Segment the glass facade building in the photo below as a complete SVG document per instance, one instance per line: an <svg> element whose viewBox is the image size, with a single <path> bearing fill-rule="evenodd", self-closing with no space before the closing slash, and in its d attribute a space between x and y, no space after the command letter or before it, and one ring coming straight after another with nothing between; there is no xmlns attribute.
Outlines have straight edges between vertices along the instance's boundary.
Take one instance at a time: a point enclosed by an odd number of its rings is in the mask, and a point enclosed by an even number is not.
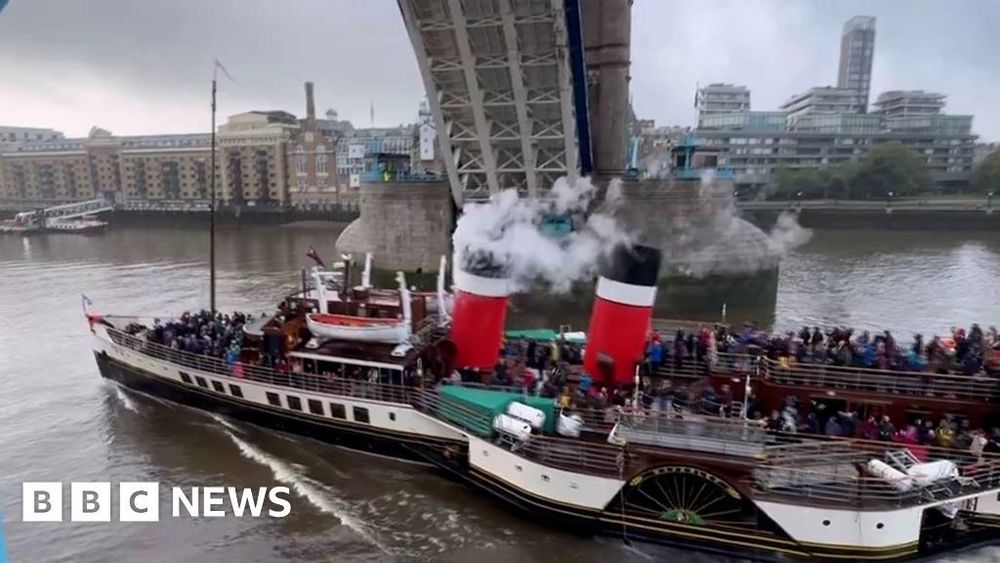
<svg viewBox="0 0 1000 563"><path fill-rule="evenodd" d="M855 93L858 111L862 113L866 112L869 98L875 38L875 18L867 16L854 16L845 23L842 32L838 73L838 87L851 90Z"/></svg>
<svg viewBox="0 0 1000 563"><path fill-rule="evenodd" d="M715 130L721 129L726 130L767 131L783 131L786 127L786 113L778 111L738 111L740 112L722 113L700 116L700 129Z"/></svg>

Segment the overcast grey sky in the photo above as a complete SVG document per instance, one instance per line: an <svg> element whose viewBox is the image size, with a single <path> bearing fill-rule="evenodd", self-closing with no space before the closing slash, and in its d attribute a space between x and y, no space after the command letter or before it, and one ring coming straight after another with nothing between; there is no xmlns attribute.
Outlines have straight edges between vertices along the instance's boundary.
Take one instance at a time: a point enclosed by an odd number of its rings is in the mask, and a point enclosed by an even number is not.
<svg viewBox="0 0 1000 563"><path fill-rule="evenodd" d="M357 125L368 126L370 104L374 105L376 126L413 122L423 89L395 0L12 0L0 15L0 125L51 126L72 135L83 135L95 124L119 134L207 131L209 81L213 57L222 60L237 82L221 84L220 113L224 115L250 109L281 109L303 114L302 81L315 81L318 112L333 107ZM632 92L637 113L661 124L691 125L694 121L693 96L696 83L721 81L745 84L751 88L753 109L773 109L791 94L811 86L835 84L841 25L853 14L878 17L872 93L907 87L948 93L948 112L975 114L974 129L986 140L1000 140L1000 0L636 0L633 13Z"/></svg>

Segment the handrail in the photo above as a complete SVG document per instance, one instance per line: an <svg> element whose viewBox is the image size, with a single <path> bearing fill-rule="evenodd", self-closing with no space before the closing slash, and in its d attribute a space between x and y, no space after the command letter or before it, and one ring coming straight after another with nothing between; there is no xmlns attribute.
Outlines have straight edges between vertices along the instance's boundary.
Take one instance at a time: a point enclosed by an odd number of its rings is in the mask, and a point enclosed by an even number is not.
<svg viewBox="0 0 1000 563"><path fill-rule="evenodd" d="M715 355L714 359L705 358L700 361L690 357L685 357L678 363L673 356L666 357L655 372L656 376L667 377L698 378L708 375L742 377L757 371L757 357L749 354L719 352Z"/></svg>
<svg viewBox="0 0 1000 563"><path fill-rule="evenodd" d="M494 435L492 413L468 407L461 403L446 399L434 389L355 379L300 373L285 373L270 368L241 364L242 374L219 358L177 350L129 335L116 329L108 328L107 332L114 343L152 358L229 378L244 379L279 387L379 401L408 407L461 428L483 438L490 439ZM515 453L542 463L597 473L617 472L616 465L617 448L601 444L543 436L535 436L514 448ZM487 389L491 386L476 385Z"/></svg>
<svg viewBox="0 0 1000 563"><path fill-rule="evenodd" d="M884 458L886 452L906 448L901 444L830 438L766 432L756 422L708 417L677 418L674 414L653 412L633 413L612 411L611 421L606 411L573 410L585 417L584 429L603 430L616 422L621 422L619 429L633 444L719 453L752 458L759 478L781 471L786 483L812 483L800 493L783 486L780 491L767 486L766 480L753 483L760 494L804 495L823 500L855 503L888 498L900 502L906 499L896 492L885 493L885 481L858 476L832 484L823 481L824 472L801 466L803 462L829 461L847 463L860 463L872 458ZM372 400L410 407L487 439L494 438L492 413L445 399L436 390L376 381L299 373L287 373L260 366L242 365L242 373L218 358L176 350L109 328L108 333L114 343L153 358L229 378L250 380L274 386ZM619 457L621 450L614 446L586 441L546 436L535 436L511 448L517 454L547 464L590 473L605 474L622 472L629 460ZM1000 456L986 455L984 464L964 464L963 475L1000 487ZM932 459L958 458L967 460L969 453L939 448L928 448ZM663 443L669 437L673 442Z"/></svg>
<svg viewBox="0 0 1000 563"><path fill-rule="evenodd" d="M991 459L980 463L960 465L960 477L956 479L944 479L928 485L899 489L894 486L893 481L873 476L858 474L853 467L840 471L784 466L760 465L756 467L750 485L757 497L780 496L790 498L805 498L833 503L848 504L861 507L882 504L901 505L932 501L945 501L966 495L987 492L1000 488L1000 460Z"/></svg>
<svg viewBox="0 0 1000 563"><path fill-rule="evenodd" d="M1000 381L973 376L944 375L925 372L902 372L808 364L794 364L783 368L780 363L766 358L761 358L760 365L764 380L774 384L832 388L870 392L925 396L939 396L949 398L974 399L987 401L1000 399Z"/></svg>
<svg viewBox="0 0 1000 563"><path fill-rule="evenodd" d="M271 368L243 363L231 365L216 357L177 350L109 328L107 332L114 343L153 358L163 360L177 365L236 379L244 379L275 386L376 400L400 404L408 404L414 388L407 386L362 378L354 379L304 373L279 371Z"/></svg>
<svg viewBox="0 0 1000 563"><path fill-rule="evenodd" d="M627 461L619 447L583 441L545 436L532 436L529 440L514 447L513 452L546 465L569 469L575 471L601 475L618 474L622 472Z"/></svg>
<svg viewBox="0 0 1000 563"><path fill-rule="evenodd" d="M815 436L811 436L794 443L766 445L760 462L755 466L752 487L757 495L779 495L787 497L805 497L826 502L862 505L887 502L899 505L912 502L939 501L1000 487L1000 455L988 454L974 454L968 451L926 446L916 447L900 443ZM897 489L892 481L867 474L862 470L871 459L887 461L895 454L906 452L912 454L920 453L924 461L950 460L955 463L961 476L957 479L945 479L926 486Z"/></svg>
<svg viewBox="0 0 1000 563"><path fill-rule="evenodd" d="M868 392L992 401L1000 399L1000 381L993 378L925 372L896 371L806 363L791 363L784 367L780 362L766 357L747 354L719 352L713 362L706 358L699 361L685 356L678 366L674 357L666 357L655 373L661 377L699 378L709 375L742 378L748 375L758 375L768 382L779 385L830 388Z"/></svg>

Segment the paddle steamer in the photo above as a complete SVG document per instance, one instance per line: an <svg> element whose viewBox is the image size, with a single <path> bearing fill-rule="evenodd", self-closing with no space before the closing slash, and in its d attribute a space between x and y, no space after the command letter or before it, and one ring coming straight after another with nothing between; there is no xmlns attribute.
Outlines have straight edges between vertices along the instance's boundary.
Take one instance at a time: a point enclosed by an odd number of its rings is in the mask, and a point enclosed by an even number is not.
<svg viewBox="0 0 1000 563"><path fill-rule="evenodd" d="M558 408L554 402L518 391L450 381L455 368L493 369L501 348L511 280L453 266L454 296L446 296L442 274L433 308L428 295L410 292L401 273L398 290L377 290L317 265L302 290L282 300L275 312L246 326L238 362L171 349L135 330L135 318L87 314L100 374L129 388L271 428L353 448L426 463L542 521L584 533L602 534L756 559L800 558L866 560L906 559L1000 540L1000 458L935 448L912 449L900 444L772 432L747 419L624 409L610 415ZM771 362L726 356L706 379L736 388L735 403L753 394L764 408L779 408L790 395L895 411L966 414L978 424L998 415L996 382L950 377L813 368L786 369ZM660 256L653 248L621 249L597 284L583 365L600 385L636 387L638 366L649 334ZM285 358L291 369L265 368L262 359ZM403 327L374 338L362 328Z"/></svg>

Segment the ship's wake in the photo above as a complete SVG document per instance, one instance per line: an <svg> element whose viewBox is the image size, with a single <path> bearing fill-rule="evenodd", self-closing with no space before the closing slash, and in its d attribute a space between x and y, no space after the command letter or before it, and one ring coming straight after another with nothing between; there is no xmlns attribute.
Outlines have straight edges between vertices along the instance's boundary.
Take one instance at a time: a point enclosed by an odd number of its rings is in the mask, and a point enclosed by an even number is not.
<svg viewBox="0 0 1000 563"><path fill-rule="evenodd" d="M345 526L382 551L387 553L373 532L361 521L352 514L350 508L341 500L332 494L329 487L304 475L292 465L274 457L234 434L235 427L220 417L212 416L227 428L226 432L243 456L270 469L276 480L291 487L297 495L305 499L317 509L335 517Z"/></svg>
<svg viewBox="0 0 1000 563"><path fill-rule="evenodd" d="M129 396L127 392L123 390L121 386L115 384L114 387L116 396L120 403L128 410L134 413L140 413L139 406L133 398Z"/></svg>
<svg viewBox="0 0 1000 563"><path fill-rule="evenodd" d="M218 423L227 429L234 432L241 432L240 428L226 418L222 416L215 413L211 413L210 416Z"/></svg>
<svg viewBox="0 0 1000 563"><path fill-rule="evenodd" d="M243 457L269 469L277 481L288 486L298 495L322 512L333 516L366 543L372 545L385 556L426 558L470 548L474 544L479 546L505 544L509 538L493 538L474 523L476 516L453 508L440 506L433 497L411 492L403 488L364 500L348 501L343 499L337 487L310 477L305 467L271 454L254 444L247 433L251 428L212 412L211 418L219 424L212 427L228 436ZM321 473L350 481L350 474L329 464L328 460L321 457L306 463L315 471L314 462L321 463ZM385 479L378 477L379 481L401 483L409 477L407 473L393 470ZM282 434L277 435L301 446L305 446L304 440Z"/></svg>

